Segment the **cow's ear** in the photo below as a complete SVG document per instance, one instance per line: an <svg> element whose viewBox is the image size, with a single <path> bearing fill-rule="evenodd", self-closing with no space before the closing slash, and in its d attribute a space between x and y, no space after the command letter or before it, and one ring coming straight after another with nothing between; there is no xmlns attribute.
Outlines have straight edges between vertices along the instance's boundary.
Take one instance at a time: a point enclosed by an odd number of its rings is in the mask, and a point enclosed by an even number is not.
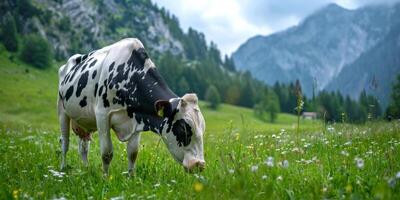
<svg viewBox="0 0 400 200"><path fill-rule="evenodd" d="M157 100L155 103L155 110L158 116L164 118L170 116L172 112L171 105L171 103L167 100Z"/></svg>

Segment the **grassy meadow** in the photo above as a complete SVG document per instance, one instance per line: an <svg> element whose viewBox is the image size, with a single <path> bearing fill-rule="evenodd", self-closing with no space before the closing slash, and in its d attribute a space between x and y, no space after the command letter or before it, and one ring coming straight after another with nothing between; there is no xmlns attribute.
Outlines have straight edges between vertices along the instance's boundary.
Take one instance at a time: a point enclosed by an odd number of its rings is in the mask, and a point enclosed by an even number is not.
<svg viewBox="0 0 400 200"><path fill-rule="evenodd" d="M389 199L400 199L400 122L368 122L364 125L335 124L325 125L318 121L300 120L300 132L296 133L296 116L280 113L276 123L272 124L261 121L254 117L252 110L229 105L221 105L217 111L209 110L205 103L200 103L206 120L205 147L206 170L198 174L187 174L170 156L165 146L155 134L148 132L142 133L142 140L134 177L126 177L127 163L125 144L120 142L113 135L114 154L109 177L103 178L101 170L101 160L97 135L95 134L91 144L88 167L83 166L79 156L77 138L71 133L70 149L68 153L68 169L64 172L59 171L60 152L58 124L56 115L57 71L56 67L46 70L38 70L20 62L4 51L0 52L0 199L148 199Z"/></svg>

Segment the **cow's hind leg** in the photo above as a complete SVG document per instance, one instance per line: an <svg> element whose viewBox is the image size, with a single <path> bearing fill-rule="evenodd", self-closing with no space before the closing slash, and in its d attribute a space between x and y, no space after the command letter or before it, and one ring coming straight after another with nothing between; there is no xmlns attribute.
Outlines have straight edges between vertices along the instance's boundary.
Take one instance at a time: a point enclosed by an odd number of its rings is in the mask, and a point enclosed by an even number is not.
<svg viewBox="0 0 400 200"><path fill-rule="evenodd" d="M135 163L138 153L139 149L140 137L140 132L137 132L132 135L127 144L127 148L128 166L128 172L129 176L133 175L135 167Z"/></svg>
<svg viewBox="0 0 400 200"><path fill-rule="evenodd" d="M96 120L98 132L99 134L100 148L103 164L103 173L108 176L109 166L113 157L113 147L110 135L110 124L109 120L108 115L104 115L103 114L99 115L96 115Z"/></svg>
<svg viewBox="0 0 400 200"><path fill-rule="evenodd" d="M81 155L81 156L84 166L88 166L88 155L90 144L90 140L85 138L80 138L79 141L79 151Z"/></svg>
<svg viewBox="0 0 400 200"><path fill-rule="evenodd" d="M60 139L61 147L61 163L60 168L61 170L65 169L66 165L66 155L68 151L69 147L69 139L70 119L65 113L63 108L62 105L61 101L59 101L58 110L58 114L60 126L61 135Z"/></svg>

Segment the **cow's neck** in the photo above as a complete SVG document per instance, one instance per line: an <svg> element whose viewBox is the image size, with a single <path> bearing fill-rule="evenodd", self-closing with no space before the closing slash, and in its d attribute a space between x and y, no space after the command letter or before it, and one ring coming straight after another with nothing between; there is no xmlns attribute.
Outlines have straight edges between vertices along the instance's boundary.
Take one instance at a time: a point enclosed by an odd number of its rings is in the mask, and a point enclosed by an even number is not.
<svg viewBox="0 0 400 200"><path fill-rule="evenodd" d="M171 91L166 83L160 75L156 68L150 68L147 72L145 78L141 81L142 84L140 88L141 90L138 97L141 103L139 109L136 113L135 117L140 126L142 127L138 127L144 131L150 130L156 133L161 134L163 128L167 121L157 115L155 108L155 103L159 100L169 100L179 97Z"/></svg>
<svg viewBox="0 0 400 200"><path fill-rule="evenodd" d="M135 113L135 119L138 124L136 131L151 131L158 134L161 134L162 132L163 127L165 123L165 121L161 118L160 117L146 114L137 113L136 115Z"/></svg>
<svg viewBox="0 0 400 200"><path fill-rule="evenodd" d="M145 76L140 82L140 84L138 88L139 92L138 91L137 97L139 102L138 111L143 114L157 116L155 108L155 103L160 100L168 100L179 97L171 91L166 83L160 75L156 68L149 68Z"/></svg>

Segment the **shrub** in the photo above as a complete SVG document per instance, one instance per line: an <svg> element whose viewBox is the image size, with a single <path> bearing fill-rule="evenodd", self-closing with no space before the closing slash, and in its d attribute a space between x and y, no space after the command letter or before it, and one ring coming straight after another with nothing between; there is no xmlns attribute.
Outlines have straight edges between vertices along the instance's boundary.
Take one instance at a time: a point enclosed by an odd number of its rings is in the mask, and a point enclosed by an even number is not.
<svg viewBox="0 0 400 200"><path fill-rule="evenodd" d="M52 56L52 54L49 43L43 38L39 35L35 34L31 34L33 35L29 35L24 38L24 44L21 51L21 55L20 56L22 60L28 63L33 65L35 67L42 69L50 67Z"/></svg>
<svg viewBox="0 0 400 200"><path fill-rule="evenodd" d="M206 92L205 98L209 103L209 107L213 109L217 109L218 105L221 103L221 99L218 91L216 87L212 85L210 85Z"/></svg>

